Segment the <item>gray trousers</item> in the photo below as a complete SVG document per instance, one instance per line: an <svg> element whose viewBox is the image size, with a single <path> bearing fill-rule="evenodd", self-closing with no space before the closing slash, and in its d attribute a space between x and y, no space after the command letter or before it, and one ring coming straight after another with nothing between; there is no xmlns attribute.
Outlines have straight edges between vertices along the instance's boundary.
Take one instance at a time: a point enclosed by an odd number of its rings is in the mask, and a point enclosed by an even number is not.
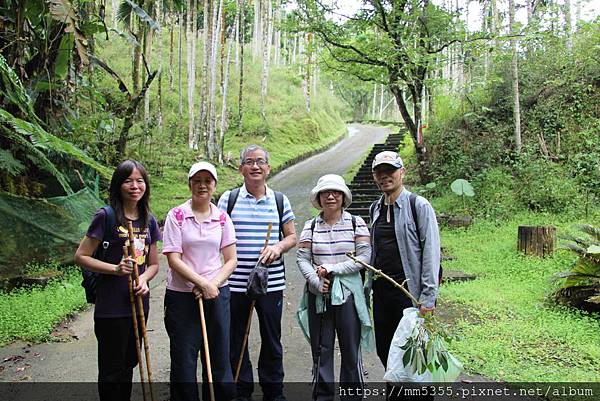
<svg viewBox="0 0 600 401"><path fill-rule="evenodd" d="M362 396L349 396L344 394L362 394L357 389L363 389L362 362L360 352L360 343L361 325L354 304L354 296L350 295L344 304L332 306L328 299L325 313L317 315L315 306L316 298L315 294L309 293L308 306L309 327L314 368L313 372L315 383L312 400L325 401L333 400L335 394L339 394L341 400L361 400ZM340 389L335 389L334 362L334 348L336 332L341 355L340 378ZM345 389L353 389L354 391L342 391Z"/></svg>

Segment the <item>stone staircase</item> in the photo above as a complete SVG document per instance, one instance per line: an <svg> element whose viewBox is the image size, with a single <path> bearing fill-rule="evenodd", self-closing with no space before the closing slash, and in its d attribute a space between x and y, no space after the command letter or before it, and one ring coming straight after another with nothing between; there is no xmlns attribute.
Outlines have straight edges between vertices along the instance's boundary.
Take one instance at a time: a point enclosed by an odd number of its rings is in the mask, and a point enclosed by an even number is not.
<svg viewBox="0 0 600 401"><path fill-rule="evenodd" d="M369 208L372 202L377 199L381 195L381 191L377 187L372 177L371 166L375 155L386 150L397 151L399 146L403 139L403 134L390 134L384 143L375 144L363 164L353 178L349 186L352 193L353 201L347 211L353 214L361 216L368 224L369 220Z"/></svg>

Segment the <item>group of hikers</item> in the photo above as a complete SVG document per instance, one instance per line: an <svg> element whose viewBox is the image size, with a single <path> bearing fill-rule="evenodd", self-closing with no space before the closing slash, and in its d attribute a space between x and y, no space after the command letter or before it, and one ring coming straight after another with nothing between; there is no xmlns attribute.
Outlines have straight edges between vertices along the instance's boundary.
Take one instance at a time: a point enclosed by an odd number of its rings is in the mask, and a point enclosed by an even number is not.
<svg viewBox="0 0 600 401"><path fill-rule="evenodd" d="M241 187L223 193L216 205L210 202L218 184L217 171L212 164L202 161L191 166L187 177L191 198L168 212L162 234L149 208L150 186L145 168L138 161L126 160L116 168L110 183L110 205L98 210L76 252L75 261L86 270L101 273L95 298L94 329L98 344L98 388L101 401L131 400L133 371L139 359L139 343L130 292L143 299L144 317L148 317L149 281L159 272L157 241L163 240L162 253L166 255L169 265L164 303L164 321L170 342L170 389L172 401L198 401L199 397L196 372L199 353L206 337L210 354L210 370L202 356L202 399L209 400L208 373L212 375L215 400L250 400L254 389L253 368L246 345L248 320L252 318L252 307L257 311L260 333L260 353L258 361L258 378L265 401L285 400L283 388L284 376L281 325L285 279L283 254L297 246L297 266L307 282L297 314L299 323L310 342L313 362L313 400L332 400L336 394L334 368L334 342L337 335L341 357L339 385L363 386L362 350L373 346L373 330L377 354L385 368L393 336L405 307L418 306L422 314L434 311L439 282L440 239L435 213L426 198L412 194L402 186L406 168L397 152L385 151L377 154L372 164L373 179L383 195L370 206L370 228L361 217L352 215L345 210L352 202L352 193L340 175L328 174L321 176L309 195L310 203L321 212L305 223L298 240L294 225L295 217L287 197L265 185L270 172L269 153L261 146L251 145L241 151L239 170L245 181ZM246 294L249 277L258 264L268 267L268 279L265 295L252 299ZM406 282L411 295L418 300L417 306L401 291L385 280L374 280L371 273L362 278L363 263L371 264L400 283ZM131 284L135 265L140 278ZM356 261L347 257L347 252L354 252ZM371 292L373 324L369 314Z"/></svg>

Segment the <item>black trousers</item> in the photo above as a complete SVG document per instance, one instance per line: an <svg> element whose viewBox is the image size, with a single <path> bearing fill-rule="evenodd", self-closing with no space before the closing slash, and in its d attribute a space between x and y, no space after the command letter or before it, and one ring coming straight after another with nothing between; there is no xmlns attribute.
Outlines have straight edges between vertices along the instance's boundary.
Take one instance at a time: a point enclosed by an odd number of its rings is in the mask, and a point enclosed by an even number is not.
<svg viewBox="0 0 600 401"><path fill-rule="evenodd" d="M170 389L171 401L199 401L199 394L197 380L197 364L199 358L202 366L202 400L209 400L208 374L203 344L203 338L199 313L199 302L194 297L192 293L174 291L167 289L164 302L165 308L165 325L170 342L171 369L170 374L171 385ZM206 328L211 364L211 370L216 401L228 401L235 397L235 388L231 371L229 351L230 347L229 331L230 317L230 291L228 285L220 288L220 295L213 299L203 301Z"/></svg>
<svg viewBox="0 0 600 401"><path fill-rule="evenodd" d="M384 367L387 367L387 360L393 336L402 317L404 309L413 306L412 301L400 290L384 279L379 279L373 281L373 312L376 348L377 354ZM388 383L386 394L387 400L418 400L422 401L429 400L433 400L433 396L412 397L402 396L395 394L390 395L393 386Z"/></svg>
<svg viewBox="0 0 600 401"><path fill-rule="evenodd" d="M123 318L95 318L94 330L98 344L98 388L100 401L129 401L131 397L133 370L138 363L132 317ZM141 328L137 327L140 331L140 338L142 338Z"/></svg>
<svg viewBox="0 0 600 401"><path fill-rule="evenodd" d="M265 401L283 395L283 381L284 377L283 362L283 352L281 342L281 326L283 295L283 290L268 293L257 300L255 307L258 318L261 341L258 365L258 375ZM232 370L234 376L242 347L246 324L248 320L251 301L244 293L231 292L231 351L230 355ZM239 379L237 383L237 397L250 397L254 388L253 368L249 358L248 346L246 347L243 357Z"/></svg>

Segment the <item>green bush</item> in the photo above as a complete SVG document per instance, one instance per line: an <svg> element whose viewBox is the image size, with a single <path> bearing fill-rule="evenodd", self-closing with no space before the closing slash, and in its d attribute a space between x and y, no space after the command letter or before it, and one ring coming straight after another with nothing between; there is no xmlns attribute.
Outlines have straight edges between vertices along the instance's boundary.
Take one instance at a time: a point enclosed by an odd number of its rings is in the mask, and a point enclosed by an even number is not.
<svg viewBox="0 0 600 401"><path fill-rule="evenodd" d="M527 157L522 163L518 163L515 169L517 180L517 190L516 194L518 201L532 211L556 213L576 213L582 211L580 207L584 202L582 193L576 182L564 166L541 159L533 160Z"/></svg>
<svg viewBox="0 0 600 401"><path fill-rule="evenodd" d="M474 179L475 197L476 215L492 220L504 220L512 216L518 207L515 191L515 181L513 176L507 171L500 167L494 167L483 172Z"/></svg>

